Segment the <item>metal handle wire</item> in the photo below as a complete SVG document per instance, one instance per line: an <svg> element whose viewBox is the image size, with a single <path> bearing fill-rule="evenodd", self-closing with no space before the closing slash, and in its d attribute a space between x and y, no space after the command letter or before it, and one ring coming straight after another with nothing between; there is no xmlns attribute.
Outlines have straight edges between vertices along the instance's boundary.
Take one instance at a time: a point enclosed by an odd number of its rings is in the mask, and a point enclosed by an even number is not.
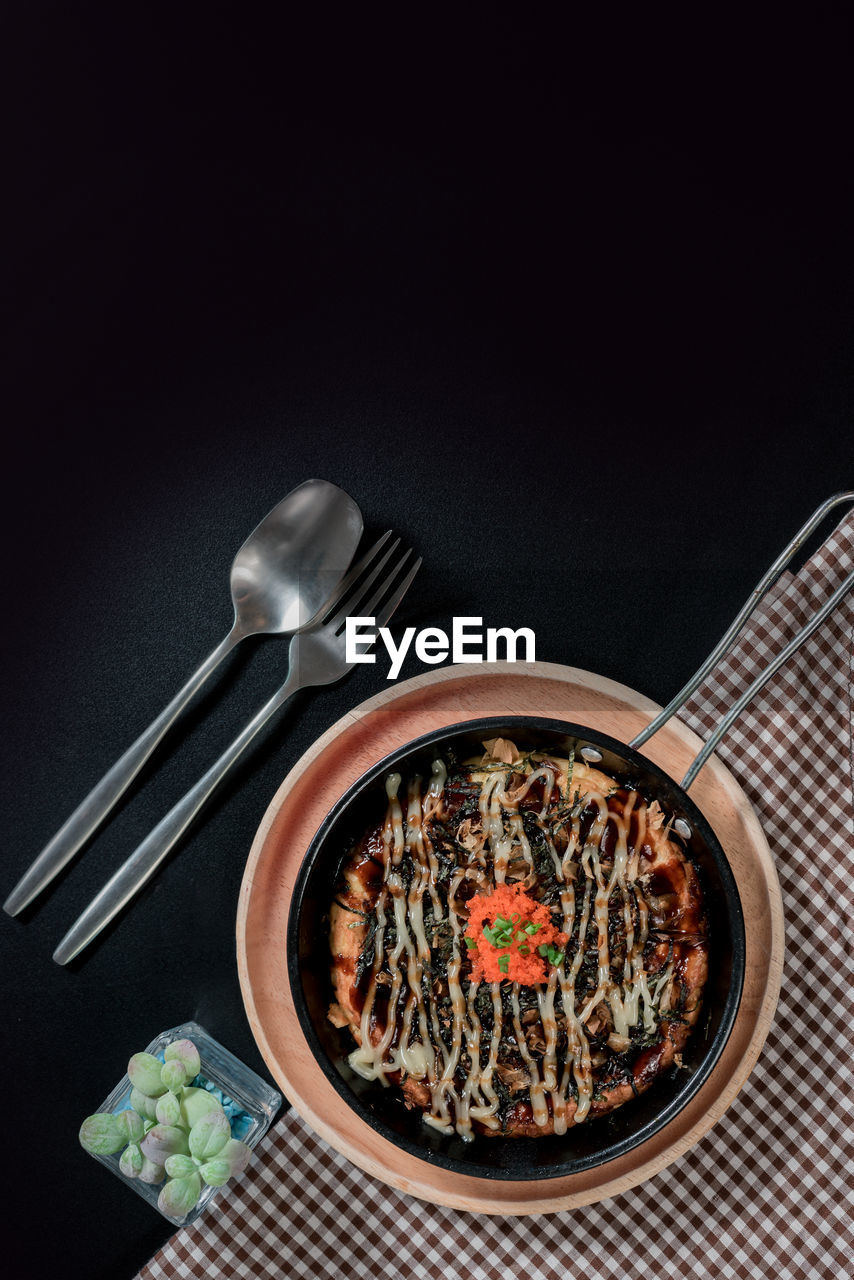
<svg viewBox="0 0 854 1280"><path fill-rule="evenodd" d="M692 677L666 706L628 745L636 750L647 741L674 715L680 710L731 646L762 600L808 538L834 508L846 503L854 504L854 491L843 491L832 496L819 506L764 575L722 638ZM703 748L691 765L681 784L687 790L720 740L744 708L788 659L817 628L854 586L854 573L851 573L811 620L774 659L741 696L708 738Z"/></svg>

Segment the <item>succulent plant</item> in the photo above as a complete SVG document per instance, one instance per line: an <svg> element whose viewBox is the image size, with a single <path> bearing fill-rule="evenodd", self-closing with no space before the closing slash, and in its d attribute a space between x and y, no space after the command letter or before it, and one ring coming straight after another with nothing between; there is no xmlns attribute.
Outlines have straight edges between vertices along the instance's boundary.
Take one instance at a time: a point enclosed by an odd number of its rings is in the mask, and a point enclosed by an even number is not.
<svg viewBox="0 0 854 1280"><path fill-rule="evenodd" d="M168 1090L174 1091L179 1089L188 1083L190 1078L183 1063L176 1060L167 1062L162 1067L161 1078L162 1082Z"/></svg>
<svg viewBox="0 0 854 1280"><path fill-rule="evenodd" d="M222 1110L211 1110L191 1128L188 1136L189 1154L177 1153L170 1155L165 1161L165 1171L170 1180L159 1195L158 1205L163 1212L171 1216L185 1216L197 1201L203 1184L212 1187L223 1187L231 1176L245 1168L251 1155L250 1149L243 1143L231 1137L230 1123Z"/></svg>
<svg viewBox="0 0 854 1280"><path fill-rule="evenodd" d="M181 1107L181 1125L188 1131L205 1116L214 1111L222 1112L222 1106L215 1096L203 1088L197 1087L185 1087L182 1091L180 1099Z"/></svg>
<svg viewBox="0 0 854 1280"><path fill-rule="evenodd" d="M120 1168L122 1173L129 1178L139 1177L142 1171L145 1158L142 1153L139 1146L131 1141L122 1153L120 1160Z"/></svg>
<svg viewBox="0 0 854 1280"><path fill-rule="evenodd" d="M204 1186L219 1187L245 1168L252 1154L248 1146L232 1136L231 1123L221 1100L207 1089L192 1084L202 1070L199 1054L193 1042L184 1038L167 1046L162 1063L150 1053L133 1054L127 1068L131 1083L130 1108L117 1114L96 1114L85 1119L78 1136L85 1149L96 1155L113 1155L122 1151L118 1167L126 1177L155 1185L168 1178L157 1200L163 1214L182 1220L196 1204ZM227 1097L225 1101L233 1113L235 1106Z"/></svg>
<svg viewBox="0 0 854 1280"><path fill-rule="evenodd" d="M134 1087L131 1092L130 1099L130 1105L132 1109L145 1118L154 1122L156 1119L156 1113L157 1099L148 1096L143 1093L138 1088Z"/></svg>
<svg viewBox="0 0 854 1280"><path fill-rule="evenodd" d="M127 1142L126 1130L117 1115L98 1113L87 1118L83 1123L79 1132L79 1139L84 1148L92 1154L101 1155L116 1154Z"/></svg>
<svg viewBox="0 0 854 1280"><path fill-rule="evenodd" d="M189 1150L188 1134L182 1129L176 1126L162 1125L155 1125L145 1136L140 1146L143 1154L155 1163L165 1166L165 1161L170 1155L179 1154L186 1154Z"/></svg>
<svg viewBox="0 0 854 1280"><path fill-rule="evenodd" d="M196 1204L201 1193L201 1180L198 1173L194 1172L187 1177L173 1178L168 1181L158 1197L158 1206L162 1212L170 1216L180 1219L186 1216Z"/></svg>
<svg viewBox="0 0 854 1280"><path fill-rule="evenodd" d="M127 1073L132 1085L143 1094L152 1098L157 1098L166 1092L168 1086L162 1082L163 1064L154 1056L145 1052L140 1052L132 1056L128 1064Z"/></svg>
<svg viewBox="0 0 854 1280"><path fill-rule="evenodd" d="M202 1161L212 1158L219 1152L231 1136L231 1128L228 1120L222 1111L211 1111L193 1126L189 1134L189 1151L192 1156Z"/></svg>
<svg viewBox="0 0 854 1280"><path fill-rule="evenodd" d="M164 1053L165 1063L180 1062L186 1070L186 1081L191 1081L199 1074L201 1067L200 1057L195 1045L188 1038L172 1042L167 1046Z"/></svg>
<svg viewBox="0 0 854 1280"><path fill-rule="evenodd" d="M196 1160L188 1154L176 1154L167 1158L165 1166L165 1171L170 1177L179 1178L187 1177L197 1170L198 1166Z"/></svg>
<svg viewBox="0 0 854 1280"><path fill-rule="evenodd" d="M169 1091L156 1101L155 1113L158 1124L173 1126L179 1125L181 1121L181 1102L174 1092Z"/></svg>
<svg viewBox="0 0 854 1280"><path fill-rule="evenodd" d="M151 1185L156 1185L163 1181L165 1174L164 1166L158 1164L143 1156L143 1164L138 1176L142 1182Z"/></svg>
<svg viewBox="0 0 854 1280"><path fill-rule="evenodd" d="M207 1185L214 1187L221 1187L227 1182L231 1175L231 1169L227 1160L215 1158L204 1162L199 1168L199 1172L202 1179Z"/></svg>
<svg viewBox="0 0 854 1280"><path fill-rule="evenodd" d="M228 1163L230 1172L228 1176L234 1176L244 1171L251 1158L251 1150L244 1142L230 1137L217 1154L217 1159Z"/></svg>
<svg viewBox="0 0 854 1280"><path fill-rule="evenodd" d="M132 1109L127 1109L119 1113L116 1117L126 1136L126 1141L130 1144L135 1144L140 1142L147 1131L145 1118Z"/></svg>

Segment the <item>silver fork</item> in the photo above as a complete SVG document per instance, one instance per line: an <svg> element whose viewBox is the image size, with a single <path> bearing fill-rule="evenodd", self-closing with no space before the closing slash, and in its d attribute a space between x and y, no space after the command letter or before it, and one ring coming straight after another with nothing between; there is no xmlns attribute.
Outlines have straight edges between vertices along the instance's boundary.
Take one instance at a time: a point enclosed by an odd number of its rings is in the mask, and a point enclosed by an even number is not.
<svg viewBox="0 0 854 1280"><path fill-rule="evenodd" d="M196 784L158 824L105 885L58 945L52 956L59 965L71 961L119 913L150 878L257 733L293 694L304 688L334 683L348 672L354 664L346 660L344 627L348 616L375 617L377 626L385 626L407 591L421 564L420 557L401 575L412 552L407 550L397 557L380 580L380 576L401 543L399 538L387 545L392 533L388 530L348 574L316 623L292 638L289 653L289 673L286 681Z"/></svg>

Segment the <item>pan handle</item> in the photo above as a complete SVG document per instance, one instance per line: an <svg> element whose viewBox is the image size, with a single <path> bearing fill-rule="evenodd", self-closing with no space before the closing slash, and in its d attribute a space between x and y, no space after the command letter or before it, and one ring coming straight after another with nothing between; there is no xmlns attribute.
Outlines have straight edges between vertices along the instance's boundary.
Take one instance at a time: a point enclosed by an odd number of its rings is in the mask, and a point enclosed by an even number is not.
<svg viewBox="0 0 854 1280"><path fill-rule="evenodd" d="M799 531L762 578L718 644L687 683L666 706L629 744L633 749L637 749L650 738L680 709L700 685L739 634L744 624L804 543L831 510L842 504L854 502L854 490L835 494L822 503ZM781 652L740 697L716 728L691 766L681 784L684 790L688 788L717 744L744 708L805 640L811 635L854 585L854 573L851 573L810 622Z"/></svg>

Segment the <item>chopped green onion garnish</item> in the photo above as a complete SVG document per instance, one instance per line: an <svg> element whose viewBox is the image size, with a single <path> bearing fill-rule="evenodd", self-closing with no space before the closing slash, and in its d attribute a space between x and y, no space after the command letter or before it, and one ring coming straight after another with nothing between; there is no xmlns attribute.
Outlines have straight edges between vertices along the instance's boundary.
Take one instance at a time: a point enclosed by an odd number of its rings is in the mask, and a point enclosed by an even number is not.
<svg viewBox="0 0 854 1280"><path fill-rule="evenodd" d="M515 940L520 943L525 942L528 935L522 930L516 932L515 936Z"/></svg>
<svg viewBox="0 0 854 1280"><path fill-rule="evenodd" d="M547 944L541 944L537 949L540 956L545 957L549 954L550 948Z"/></svg>
<svg viewBox="0 0 854 1280"><path fill-rule="evenodd" d="M470 950L476 949L477 945L475 940L467 936L465 936L464 940L467 948Z"/></svg>
<svg viewBox="0 0 854 1280"><path fill-rule="evenodd" d="M528 922L524 927L524 932L528 935L532 935L539 931L541 925L532 922Z"/></svg>
<svg viewBox="0 0 854 1280"><path fill-rule="evenodd" d="M530 954L530 947L525 944L523 944L518 947L519 955L526 955Z"/></svg>
<svg viewBox="0 0 854 1280"><path fill-rule="evenodd" d="M495 926L491 928L487 925L483 925L483 933L487 940L494 946L499 947L503 947L511 945L513 940L512 926L500 916Z"/></svg>
<svg viewBox="0 0 854 1280"><path fill-rule="evenodd" d="M498 958L498 966L501 972L507 973L509 968L509 955L504 955Z"/></svg>

